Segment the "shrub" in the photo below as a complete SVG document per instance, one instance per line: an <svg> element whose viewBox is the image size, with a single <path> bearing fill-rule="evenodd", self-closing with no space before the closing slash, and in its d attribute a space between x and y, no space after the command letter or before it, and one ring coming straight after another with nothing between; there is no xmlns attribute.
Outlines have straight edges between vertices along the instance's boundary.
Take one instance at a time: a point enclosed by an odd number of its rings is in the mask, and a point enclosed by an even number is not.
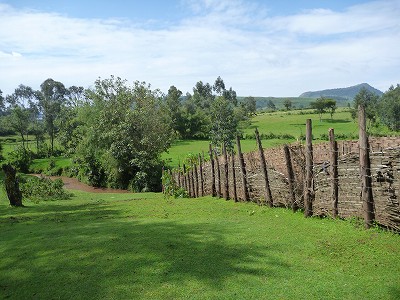
<svg viewBox="0 0 400 300"><path fill-rule="evenodd" d="M186 190L178 186L175 181L171 174L168 172L164 172L163 176L162 177L162 183L164 187L164 197L167 199L172 196L175 198L188 198L188 194Z"/></svg>
<svg viewBox="0 0 400 300"><path fill-rule="evenodd" d="M44 177L36 178L38 177L31 177L26 179L24 178L19 178L20 182L20 187L23 197L35 202L39 202L41 200L65 200L71 198L72 194L68 192L63 188L64 184L61 179L57 179L53 181L51 179Z"/></svg>

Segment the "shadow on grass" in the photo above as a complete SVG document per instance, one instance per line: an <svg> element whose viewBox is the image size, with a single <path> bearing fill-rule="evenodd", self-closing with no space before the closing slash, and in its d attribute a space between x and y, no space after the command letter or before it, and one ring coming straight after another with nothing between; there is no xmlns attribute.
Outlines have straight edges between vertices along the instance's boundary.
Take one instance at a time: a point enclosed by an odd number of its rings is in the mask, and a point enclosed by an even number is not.
<svg viewBox="0 0 400 300"><path fill-rule="evenodd" d="M224 288L224 283L227 278L245 276L266 277L279 276L279 270L290 267L277 258L278 244L250 245L230 239L234 229L221 228L213 223L181 223L159 218L140 220L137 216L123 214L100 203L95 206L86 205L55 207L47 211L40 217L28 219L29 225L22 215L17 223L3 226L4 239L0 248L0 255L7 258L0 263L0 294L3 298L18 299L46 299L50 298L77 299L99 299L103 298L128 299L148 298L151 293L163 292L162 287L169 286L174 290L185 287L204 285L217 290Z"/></svg>

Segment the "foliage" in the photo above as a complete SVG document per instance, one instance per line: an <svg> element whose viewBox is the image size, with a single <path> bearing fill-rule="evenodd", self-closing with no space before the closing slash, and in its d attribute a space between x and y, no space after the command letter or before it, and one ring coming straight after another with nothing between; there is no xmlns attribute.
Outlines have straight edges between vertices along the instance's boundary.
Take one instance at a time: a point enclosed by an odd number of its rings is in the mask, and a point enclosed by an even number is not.
<svg viewBox="0 0 400 300"><path fill-rule="evenodd" d="M322 114L326 112L327 110L330 114L332 120L334 114L337 107L336 104L336 100L322 97L320 97L315 101L310 103L310 107L316 110L320 117L320 123L322 120Z"/></svg>
<svg viewBox="0 0 400 300"><path fill-rule="evenodd" d="M183 189L184 188L178 186L171 174L171 173L167 171L165 172L164 172L162 177L163 191L164 197L165 199L169 199L170 197L179 198L187 198L189 197L187 191Z"/></svg>
<svg viewBox="0 0 400 300"><path fill-rule="evenodd" d="M48 178L44 177L36 178L38 177L30 177L28 178L20 177L20 187L23 197L37 203L43 200L65 200L71 198L72 194L68 192L63 188L64 184L61 179L52 180Z"/></svg>
<svg viewBox="0 0 400 300"><path fill-rule="evenodd" d="M381 122L387 126L392 130L400 131L400 86L398 83L396 87L391 86L388 91L384 93L379 104L379 114Z"/></svg>
<svg viewBox="0 0 400 300"><path fill-rule="evenodd" d="M154 190L160 188L161 164L159 158L161 153L167 150L173 138L173 133L170 125L171 121L166 106L162 100L162 93L158 90L151 90L150 86L143 82L134 82L133 86L129 86L126 81L112 76L110 79L97 80L93 89L87 92L88 103L82 112L86 121L81 127L83 138L78 142L76 159L81 166L80 174L87 177L89 183L102 186L106 185L115 188L132 188L136 191L143 190ZM155 183L154 177L158 178L158 183Z"/></svg>
<svg viewBox="0 0 400 300"><path fill-rule="evenodd" d="M57 120L61 114L60 114L62 107L65 103L66 99L67 90L62 83L49 78L41 84L41 92L39 100L39 104L42 110L47 132L50 138L51 152L53 155L54 147L54 140L58 131Z"/></svg>
<svg viewBox="0 0 400 300"><path fill-rule="evenodd" d="M213 103L211 109L211 130L210 134L213 145L218 146L224 145L228 149L226 150L231 150L233 147L232 141L234 140L237 132L238 121L235 117L232 103L223 97L217 97Z"/></svg>
<svg viewBox="0 0 400 300"><path fill-rule="evenodd" d="M256 99L253 97L250 96L245 98L244 99L240 104L240 105L243 109L246 117L250 117L256 115L256 109L257 111L256 103Z"/></svg>
<svg viewBox="0 0 400 300"><path fill-rule="evenodd" d="M9 153L7 160L8 164L9 163L20 172L27 173L29 172L29 168L32 162L32 158L33 154L30 150L25 149L22 145L20 145L16 147L16 148L13 152Z"/></svg>
<svg viewBox="0 0 400 300"><path fill-rule="evenodd" d="M293 104L291 100L289 99L285 99L283 103L284 106L287 111L291 110L293 106Z"/></svg>
<svg viewBox="0 0 400 300"><path fill-rule="evenodd" d="M366 117L370 124L369 125L373 124L376 121L378 108L378 102L379 96L364 88L361 88L361 89L358 94L354 97L353 104L353 108L351 112L353 120L357 117L358 113L358 107L359 105L363 105L365 107Z"/></svg>

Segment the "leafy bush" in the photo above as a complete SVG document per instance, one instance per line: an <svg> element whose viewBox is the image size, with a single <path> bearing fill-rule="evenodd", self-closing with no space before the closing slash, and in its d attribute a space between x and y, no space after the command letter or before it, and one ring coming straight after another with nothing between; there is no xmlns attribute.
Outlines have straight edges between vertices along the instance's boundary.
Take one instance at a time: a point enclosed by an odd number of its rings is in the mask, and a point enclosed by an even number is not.
<svg viewBox="0 0 400 300"><path fill-rule="evenodd" d="M18 146L17 149L9 154L8 162L19 171L24 173L28 173L29 172L29 168L32 162L32 152L28 150L21 146Z"/></svg>
<svg viewBox="0 0 400 300"><path fill-rule="evenodd" d="M71 198L72 194L68 192L63 188L64 184L61 179L57 179L53 181L51 179L44 177L36 178L38 177L32 177L27 179L19 178L20 182L20 187L23 197L35 202L39 202L41 200L65 200Z"/></svg>
<svg viewBox="0 0 400 300"><path fill-rule="evenodd" d="M181 187L178 186L175 181L171 174L168 172L164 172L164 173L162 177L162 182L164 187L163 194L164 192L164 197L167 199L172 196L175 198L188 198L188 194L186 190Z"/></svg>

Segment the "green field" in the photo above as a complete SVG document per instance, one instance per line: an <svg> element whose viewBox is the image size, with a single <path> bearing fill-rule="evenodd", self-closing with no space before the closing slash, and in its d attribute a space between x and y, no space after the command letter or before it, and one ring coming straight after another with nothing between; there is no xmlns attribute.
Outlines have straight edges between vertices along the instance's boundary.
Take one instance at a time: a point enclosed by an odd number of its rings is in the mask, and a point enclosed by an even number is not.
<svg viewBox="0 0 400 300"><path fill-rule="evenodd" d="M71 200L57 201L43 201L38 204L25 202L25 208L13 208L8 206L3 192L0 192L0 299L322 299L400 299L400 236L376 229L364 230L347 221L311 218L306 220L302 214L283 209L276 209L212 198L165 200L161 194L91 194L77 191Z"/></svg>

